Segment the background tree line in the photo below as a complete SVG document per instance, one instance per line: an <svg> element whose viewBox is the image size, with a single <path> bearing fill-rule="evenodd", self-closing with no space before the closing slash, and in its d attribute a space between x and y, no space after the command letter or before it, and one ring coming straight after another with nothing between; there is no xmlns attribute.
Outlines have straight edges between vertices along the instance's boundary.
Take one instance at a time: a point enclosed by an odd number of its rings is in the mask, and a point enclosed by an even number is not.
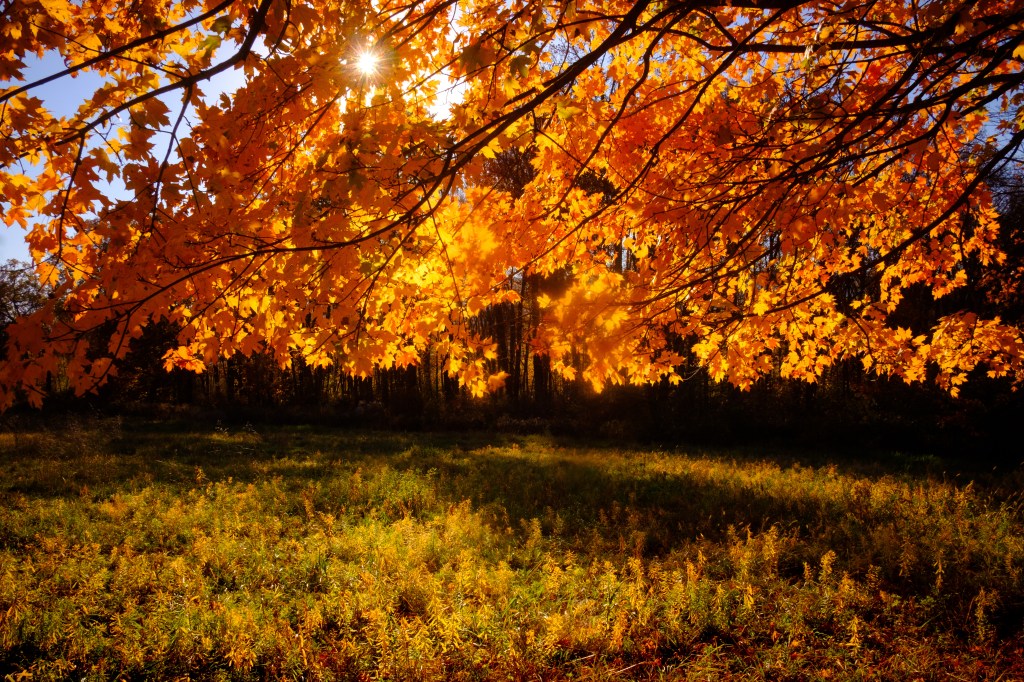
<svg viewBox="0 0 1024 682"><path fill-rule="evenodd" d="M163 369L163 355L173 346L177 330L166 323L153 326L132 343L132 352L109 385L93 396L74 397L60 375L51 377L49 411L87 407L107 410L188 411L224 419L316 421L395 428L436 428L494 427L635 438L693 438L727 443L778 438L877 444L898 448L949 449L1012 442L1015 416L1024 405L1007 380L992 380L979 371L956 400L929 382L909 385L896 378L878 376L851 359L826 369L816 384L784 379L776 372L762 378L748 392L711 380L691 350L696 338L675 338L675 351L683 358L682 383L611 387L598 395L582 382L552 371L549 359L534 350L541 315L540 296L555 297L567 284L567 274L542 275L525 271L511 274L508 286L518 292L518 301L491 305L473 319L479 333L496 343L491 371L507 373L504 387L491 397L475 399L446 371L447 355L432 348L416 367L374 369L369 377L348 376L339 366L310 367L298 356L282 370L268 353L222 359L202 374ZM924 284L911 289L891 318L891 323L923 334L943 315L966 308L1014 323L1024 322L1024 181L1020 175L1005 172L989 180L1001 214L1000 245L1007 258L997 269L966 261L967 285L940 299ZM10 260L0 268L0 322L4 326L37 307L47 294L24 264ZM518 197L534 175L529 153L510 150L489 161L488 172L494 188ZM853 301L879 282L868 271L834 280L829 288L838 301ZM630 250L621 245L607 249L608 268L631 268ZM614 194L606 179L589 173L578 181L588 193ZM583 345L573 349L574 364L581 369L588 349ZM753 267L771 269L770 258ZM731 302L722 301L724 315Z"/></svg>

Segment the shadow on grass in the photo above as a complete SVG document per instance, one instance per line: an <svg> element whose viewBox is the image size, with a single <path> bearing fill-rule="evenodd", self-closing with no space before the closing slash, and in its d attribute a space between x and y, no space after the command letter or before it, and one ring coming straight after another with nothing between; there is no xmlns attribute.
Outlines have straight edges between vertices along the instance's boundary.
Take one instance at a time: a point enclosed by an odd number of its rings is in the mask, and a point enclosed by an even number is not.
<svg viewBox="0 0 1024 682"><path fill-rule="evenodd" d="M511 436L495 436L479 433L453 435L384 433L305 427L280 427L258 431L254 428L200 428L184 423L148 422L122 424L120 420L69 420L63 423L0 431L0 463L5 471L0 475L0 492L37 497L107 496L123 489L154 484L189 488L198 483L230 479L241 482L258 482L280 477L286 485L301 485L337 473L339 469L386 465L403 460L402 455L412 449L464 452L491 446L513 445L521 441Z"/></svg>
<svg viewBox="0 0 1024 682"><path fill-rule="evenodd" d="M544 534L557 537L575 552L587 552L599 546L614 554L628 551L647 556L659 556L701 541L719 542L732 532L762 532L774 525L807 536L851 526L840 503L793 493L781 485L750 486L730 475L747 467L788 468L801 463L790 454L769 458L751 453L699 455L706 462L704 474L664 471L648 465L652 458L687 459L685 454L664 454L594 445L579 447L547 437L475 432L454 434L397 434L296 427L193 430L185 424L99 423L92 428L72 423L64 428L10 436L0 451L8 471L0 479L0 496L100 499L154 485L185 491L216 480L255 483L278 479L284 488L295 491L347 477L362 469L371 477L385 467L430 478L411 485L428 487L443 507L469 500L492 526L527 535L534 520ZM352 501L341 498L319 501L331 514ZM379 499L405 492L384 490ZM792 570L800 569L803 558L798 556Z"/></svg>
<svg viewBox="0 0 1024 682"><path fill-rule="evenodd" d="M593 538L595 529L643 528L642 553L659 554L696 539L720 540L730 527L760 532L776 525L807 535L851 526L846 502L786 489L787 474L815 469L821 478L840 474L871 482L888 475L920 484L957 477L940 468L943 460L908 460L898 455L855 457L849 454L834 457L810 451L747 448L691 454L638 447L613 447L601 442L491 432L435 433L368 432L318 427L219 427L200 429L187 423L108 420L69 421L42 429L0 433L0 496L105 498L121 490L135 490L155 484L185 491L215 480L254 483L278 479L286 489L298 490L364 469L371 472L386 466L400 472L432 473L433 494L451 505L467 500L516 532L533 518L541 521L544 531L575 539L579 545ZM1020 470L995 481L990 488L1020 491ZM760 483L742 475L753 470L769 471ZM679 467L649 466L653 461L689 463ZM880 525L892 519L873 519Z"/></svg>
<svg viewBox="0 0 1024 682"><path fill-rule="evenodd" d="M133 490L154 484L186 489L211 481L259 482L279 478L286 487L296 489L362 468L391 467L400 471L437 472L436 494L452 504L467 500L502 517L514 528L531 519L540 519L552 529L583 537L604 519L611 526L627 508L651 523L646 542L647 552L664 552L679 541L697 538L719 539L729 526L761 531L775 524L789 527L843 519L843 506L789 493L783 486L756 490L737 484L722 472L765 466L785 470L813 467L871 480L890 475L926 482L960 475L946 473L943 460L923 458L831 456L809 451L746 448L701 452L696 456L717 467L715 473L702 476L665 472L646 466L651 457L690 459L686 452L656 452L644 447L613 447L597 441L499 433L404 433L356 431L318 427L226 428L198 429L189 424L168 422L71 421L44 429L1 434L0 459L7 471L0 479L0 494L55 498L83 496L106 497L122 489ZM1020 475L1010 477L1009 488L1019 490Z"/></svg>
<svg viewBox="0 0 1024 682"><path fill-rule="evenodd" d="M316 510L331 515L433 518L468 500L482 522L520 547L532 534L542 534L552 547L573 552L588 561L618 560L631 555L653 558L694 555L693 548L740 547L748 531L756 535L775 527L789 549L781 553L780 575L796 578L804 573L804 561L814 567L830 549L838 552L837 568L861 575L873 565L881 568L881 578L910 592L927 589L934 578L927 545L946 546L927 537L926 519L909 519L871 502L871 476L907 473L887 471L884 463L842 462L830 471L828 458L800 453L745 450L694 454L618 448L536 436L478 432L451 434L366 432L302 427L196 429L188 424L121 423L116 421L61 424L42 430L0 434L0 505L19 506L19 498L95 501L156 486L180 494L226 480L241 484L274 481L298 500L286 513L307 515L299 496L307 493ZM922 564L903 578L906 543L919 543ZM998 585L1008 599L1021 600L1020 585ZM9 542L30 542L31 532L14 528ZM868 498L847 495L842 486L863 485ZM945 582L954 588L960 567L948 564ZM968 600L978 593L972 584L962 591ZM1019 528L1020 511L1006 521ZM936 517L935 521L949 526L956 520ZM914 485L928 485L923 474Z"/></svg>

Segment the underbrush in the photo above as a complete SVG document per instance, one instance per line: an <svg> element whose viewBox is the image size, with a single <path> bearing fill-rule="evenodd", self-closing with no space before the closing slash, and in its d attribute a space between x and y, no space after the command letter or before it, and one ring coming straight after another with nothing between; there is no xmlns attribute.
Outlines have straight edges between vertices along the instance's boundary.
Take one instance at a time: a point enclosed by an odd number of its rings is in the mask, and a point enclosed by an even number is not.
<svg viewBox="0 0 1024 682"><path fill-rule="evenodd" d="M190 431L173 426L105 422L0 434L0 674L13 679L115 678L296 679L1002 679L1024 677L1024 525L1020 497L996 488L925 476L863 471L822 458L811 464L745 454L628 450L560 444L544 436L400 435L289 428Z"/></svg>

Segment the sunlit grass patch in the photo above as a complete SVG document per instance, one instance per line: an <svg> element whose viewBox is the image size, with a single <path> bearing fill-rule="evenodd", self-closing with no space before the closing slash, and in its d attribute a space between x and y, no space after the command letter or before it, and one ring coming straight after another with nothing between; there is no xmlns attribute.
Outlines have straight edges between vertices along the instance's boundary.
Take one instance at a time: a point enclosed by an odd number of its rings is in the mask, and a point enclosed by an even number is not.
<svg viewBox="0 0 1024 682"><path fill-rule="evenodd" d="M864 474L825 463L817 467L748 456L567 446L541 436L403 435L300 429L165 430L103 423L77 426L77 433L23 432L3 440L0 505L0 672L53 679L118 676L347 679L706 678L772 679L931 678L954 672L966 679L1021 676L1024 531L1018 497L992 497L984 487L898 474Z"/></svg>

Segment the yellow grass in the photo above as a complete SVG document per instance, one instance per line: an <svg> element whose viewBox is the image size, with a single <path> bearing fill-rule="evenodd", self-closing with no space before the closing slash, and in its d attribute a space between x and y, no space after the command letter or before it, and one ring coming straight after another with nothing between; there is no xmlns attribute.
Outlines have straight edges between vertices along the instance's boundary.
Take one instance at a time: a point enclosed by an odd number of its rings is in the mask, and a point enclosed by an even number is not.
<svg viewBox="0 0 1024 682"><path fill-rule="evenodd" d="M196 429L105 421L0 435L0 675L37 679L93 678L312 679L1011 679L1023 677L1024 533L1019 498L986 484L893 472L891 465L761 454L639 450L560 443L550 438L489 435L397 435L291 428Z"/></svg>

